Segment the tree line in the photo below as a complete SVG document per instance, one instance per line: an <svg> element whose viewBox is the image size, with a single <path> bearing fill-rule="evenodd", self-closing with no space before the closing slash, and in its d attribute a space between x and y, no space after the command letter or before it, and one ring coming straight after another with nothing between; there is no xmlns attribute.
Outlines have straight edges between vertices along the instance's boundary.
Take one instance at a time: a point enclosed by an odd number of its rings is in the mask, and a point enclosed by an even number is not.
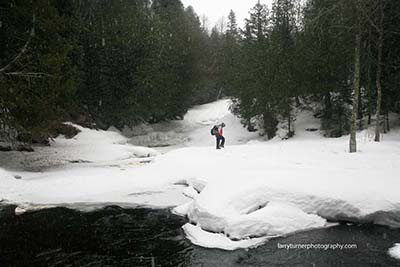
<svg viewBox="0 0 400 267"><path fill-rule="evenodd" d="M389 113L400 113L400 92L399 88L400 68L400 30L400 4L395 0L307 0L304 5L298 0L274 0L271 10L259 2L252 8L243 28L239 30L233 10L229 15L226 30L220 33L224 48L220 56L223 73L219 78L235 101L233 109L242 118L244 125L251 129L259 122L268 138L274 138L279 123L287 128L287 137L294 136L293 120L295 120L295 110L307 101L317 104L313 114L322 120L322 129L328 137L338 137L351 132L350 151L356 151L355 130L364 129L374 122L376 129L375 140L380 141L380 133L390 131Z"/></svg>
<svg viewBox="0 0 400 267"><path fill-rule="evenodd" d="M16 136L24 132L33 135L47 135L54 123L69 120L75 121L84 120L91 124L95 123L103 129L112 125L119 127L146 122L152 123L164 120L181 118L191 105L216 100L217 94L214 89L201 89L213 87L208 82L210 74L209 66L211 46L208 33L191 7L185 8L179 0L41 0L7 0L0 3L0 129Z"/></svg>
<svg viewBox="0 0 400 267"><path fill-rule="evenodd" d="M251 9L243 27L239 27L234 11L229 12L227 25L220 24L208 31L200 21L192 7L185 8L179 0L30 0L5 0L0 5L0 129L16 136L22 132L46 134L54 123L67 120L94 123L103 129L111 125L119 127L181 118L190 106L212 101L222 96L229 96L233 99L232 111L241 117L244 126L251 130L258 129L269 138L274 138L279 124L286 128L288 138L295 134L296 109L303 108L305 103L313 103L314 116L321 119L322 130L328 137L337 137L352 132L350 150L355 150L355 131L375 124L377 142L381 133L390 130L389 114L400 112L400 94L398 88L400 77L400 6L396 0L307 0L274 0L271 9L259 2Z"/></svg>

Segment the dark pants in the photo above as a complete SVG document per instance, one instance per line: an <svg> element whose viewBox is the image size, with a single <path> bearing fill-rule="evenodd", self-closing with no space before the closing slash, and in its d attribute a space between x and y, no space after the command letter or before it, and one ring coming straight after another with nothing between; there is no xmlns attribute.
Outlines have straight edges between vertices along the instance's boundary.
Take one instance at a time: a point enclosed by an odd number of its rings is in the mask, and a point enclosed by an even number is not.
<svg viewBox="0 0 400 267"><path fill-rule="evenodd" d="M225 138L222 136L218 136L217 134L216 139L216 148L219 149L220 147L224 147L225 142Z"/></svg>

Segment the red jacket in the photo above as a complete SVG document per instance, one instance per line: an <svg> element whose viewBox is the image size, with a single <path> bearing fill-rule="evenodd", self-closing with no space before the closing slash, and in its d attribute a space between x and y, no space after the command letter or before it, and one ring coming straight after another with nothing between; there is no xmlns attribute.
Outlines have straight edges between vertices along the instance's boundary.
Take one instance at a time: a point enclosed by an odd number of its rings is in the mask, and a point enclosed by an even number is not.
<svg viewBox="0 0 400 267"><path fill-rule="evenodd" d="M218 130L218 134L219 136L223 136L223 127L219 127Z"/></svg>

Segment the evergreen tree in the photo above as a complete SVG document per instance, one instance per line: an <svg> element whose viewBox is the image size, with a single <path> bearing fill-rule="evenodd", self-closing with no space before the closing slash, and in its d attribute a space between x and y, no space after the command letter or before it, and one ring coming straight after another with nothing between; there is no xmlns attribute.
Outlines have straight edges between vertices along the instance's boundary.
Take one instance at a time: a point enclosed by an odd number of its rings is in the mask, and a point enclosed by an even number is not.
<svg viewBox="0 0 400 267"><path fill-rule="evenodd" d="M49 1L39 0L37 1L6 1L2 3L1 12L1 24L3 29L0 43L2 54L0 60L0 90L1 94L0 107L1 111L0 118L3 130L8 130L12 127L25 135L24 141L32 141L32 139L39 139L43 131L46 135L48 126L54 121L59 119L72 102L75 86L75 70L69 57L72 50L70 43L71 29L67 26L71 25L70 3L63 1Z"/></svg>
<svg viewBox="0 0 400 267"><path fill-rule="evenodd" d="M231 95L237 86L237 77L238 65L241 64L238 59L239 50L240 48L239 44L240 40L240 36L236 19L235 13L231 10L228 16L228 21L227 26L223 40L222 72L221 73L222 86L223 92L227 95Z"/></svg>
<svg viewBox="0 0 400 267"><path fill-rule="evenodd" d="M348 29L348 14L344 13L344 7L336 0L327 1L315 0L308 1L304 11L304 30L299 36L299 51L302 55L299 59L299 65L302 69L301 74L303 78L298 82L301 89L301 95L313 94L319 103L321 108L315 115L321 118L322 128L325 132L327 136L336 137L340 136L349 132L350 128L350 113L349 109L351 84L349 82L353 57L352 55L354 50L347 44L354 44L353 39Z"/></svg>
<svg viewBox="0 0 400 267"><path fill-rule="evenodd" d="M294 134L294 130L292 126L292 106L293 98L297 96L297 86L294 67L295 65L295 42L296 24L295 1L291 0L276 0L273 4L273 14L272 19L273 23L271 37L271 57L275 65L271 87L273 91L272 94L275 99L275 109L277 113L287 121L287 131L288 138Z"/></svg>
<svg viewBox="0 0 400 267"><path fill-rule="evenodd" d="M259 0L256 5L250 10L249 14L249 18L245 20L245 25L247 38L252 38L261 41L267 37L269 29L269 11L266 5L262 4L261 4Z"/></svg>
<svg viewBox="0 0 400 267"><path fill-rule="evenodd" d="M249 14L250 18L245 20L245 30L242 31L243 38L240 42L240 51L236 57L239 64L237 68L234 90L234 111L240 115L245 126L251 130L255 127L254 120L258 117L264 114L264 111L268 109L268 104L264 101L268 98L266 90L268 87L270 75L268 69L270 66L268 60L269 42L268 38L269 32L269 12L266 6L258 3L251 10ZM274 129L276 125L275 120L268 120L272 126ZM270 132L275 133L275 129L271 130L267 130L267 134L271 136ZM263 127L266 129L269 127Z"/></svg>

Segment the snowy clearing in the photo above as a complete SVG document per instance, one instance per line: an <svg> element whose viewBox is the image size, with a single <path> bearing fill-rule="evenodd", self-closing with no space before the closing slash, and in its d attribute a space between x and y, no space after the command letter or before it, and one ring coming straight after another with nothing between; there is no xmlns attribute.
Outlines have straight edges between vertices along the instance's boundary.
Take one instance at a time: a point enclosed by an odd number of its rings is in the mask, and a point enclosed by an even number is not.
<svg viewBox="0 0 400 267"><path fill-rule="evenodd" d="M212 103L193 107L191 110L189 110L182 121L176 121L165 123L161 123L150 125L142 125L137 129L125 129L124 133L131 137L130 142L135 145L157 147L159 151L170 151L173 149L184 147L196 147L213 146L215 142L214 138L210 134L211 127L222 122L229 126L224 129L225 135L230 138L228 141L230 145L242 144L255 139L260 139L258 133L249 133L240 123L240 119L232 115L229 110L230 100L221 100Z"/></svg>
<svg viewBox="0 0 400 267"><path fill-rule="evenodd" d="M117 131L98 131L80 128L82 132L73 139L57 138L52 148L42 148L29 157L55 156L57 164L41 172L12 171L0 169L0 198L19 204L25 209L38 205L75 205L79 207L101 203L118 203L122 205L141 205L163 207L176 207L173 212L188 217L189 222L184 228L186 235L193 243L203 246L230 250L238 248L257 246L270 238L327 226L327 220L342 220L358 222L370 222L400 228L400 180L397 175L400 171L400 138L399 129L395 129L380 143L373 142L371 131L366 130L357 134L360 153L348 154L348 137L332 139L324 138L319 131L309 132L307 128L319 128L319 121L312 116L310 111L304 111L298 114L295 124L296 134L294 138L284 141L277 138L268 142L263 142L257 133L249 133L240 125L240 121L228 112L229 100L221 101L196 107L188 113L184 120L167 124L153 125L162 136L167 137L163 142L175 145L166 149L167 153L161 154L154 149L131 145L139 140L143 144L152 140L154 134L142 133L129 139L123 136ZM215 139L209 133L211 125L223 121L227 124L225 134L227 141L225 150L215 150ZM170 132L180 134L176 140ZM79 161L72 165L70 161ZM19 175L23 179L14 179Z"/></svg>

